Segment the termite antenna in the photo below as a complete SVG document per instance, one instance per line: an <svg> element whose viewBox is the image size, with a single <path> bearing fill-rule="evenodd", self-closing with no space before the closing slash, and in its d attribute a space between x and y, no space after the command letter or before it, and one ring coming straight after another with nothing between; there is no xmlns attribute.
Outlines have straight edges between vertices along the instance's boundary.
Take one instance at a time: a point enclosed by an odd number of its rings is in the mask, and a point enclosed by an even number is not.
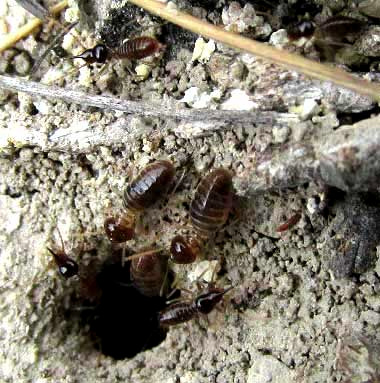
<svg viewBox="0 0 380 383"><path fill-rule="evenodd" d="M140 258L144 256L147 256L159 253L165 250L164 248L155 248L157 249L149 250L144 252L140 252L132 255L125 258L125 261L131 261L131 260Z"/></svg>
<svg viewBox="0 0 380 383"><path fill-rule="evenodd" d="M64 245L63 238L59 229L57 225L56 229L58 233L61 243L61 248L63 252L64 250Z"/></svg>
<svg viewBox="0 0 380 383"><path fill-rule="evenodd" d="M58 44L69 31L78 24L78 22L74 22L67 27L64 27L64 30L53 38L51 42L41 55L36 59L29 73L29 74L32 78L35 73L36 73L41 64L55 46L59 45Z"/></svg>

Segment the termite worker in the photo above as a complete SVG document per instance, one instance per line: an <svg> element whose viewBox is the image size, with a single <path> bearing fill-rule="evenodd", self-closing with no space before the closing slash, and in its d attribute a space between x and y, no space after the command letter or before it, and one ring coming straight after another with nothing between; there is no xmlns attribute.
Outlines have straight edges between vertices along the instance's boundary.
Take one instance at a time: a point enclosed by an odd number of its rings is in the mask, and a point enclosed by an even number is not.
<svg viewBox="0 0 380 383"><path fill-rule="evenodd" d="M292 216L285 222L277 227L276 230L278 232L283 232L288 230L294 226L298 223L302 216L300 212L297 212Z"/></svg>
<svg viewBox="0 0 380 383"><path fill-rule="evenodd" d="M366 26L365 22L350 17L339 15L331 17L324 22L316 26L312 21L305 20L288 26L287 31L289 39L293 41L305 37L307 41L313 43L320 53L321 58L331 61L335 61L337 52L341 49L347 49L351 50L354 43Z"/></svg>
<svg viewBox="0 0 380 383"><path fill-rule="evenodd" d="M167 285L168 265L168 258L159 254L162 250L158 249L153 249L144 252L138 253L130 257L131 261L130 268L130 277L133 284L140 293L148 297L161 296L165 295Z"/></svg>
<svg viewBox="0 0 380 383"><path fill-rule="evenodd" d="M170 249L171 259L174 263L185 264L194 262L197 256L201 251L206 241L225 224L227 220L232 207L233 194L232 177L229 171L223 168L219 168L212 171L201 180L197 188L190 207L190 215L192 234L185 237L181 235L177 235L172 239Z"/></svg>
<svg viewBox="0 0 380 383"><path fill-rule="evenodd" d="M208 315L222 299L225 294L234 287L230 287L226 289L216 287L212 284L203 292L194 299L190 301L182 301L170 304L170 305L158 313L158 322L161 327L168 327L189 321L201 315Z"/></svg>
<svg viewBox="0 0 380 383"><path fill-rule="evenodd" d="M78 274L79 268L78 264L71 258L66 254L62 237L60 232L57 228L61 243L61 249L54 251L51 248L47 247L47 249L53 256L55 262L58 268L59 274L65 278L69 278Z"/></svg>
<svg viewBox="0 0 380 383"><path fill-rule="evenodd" d="M86 50L80 54L71 58L79 58L84 60L88 64L99 63L103 64L110 58L122 59L137 60L151 56L163 50L165 46L154 38L143 36L141 37L133 38L123 43L120 47L113 49L108 48L105 44L98 44L92 48Z"/></svg>
<svg viewBox="0 0 380 383"><path fill-rule="evenodd" d="M107 236L111 242L120 243L126 242L134 237L135 233L135 225L137 216L158 201L161 197L166 195L173 182L175 171L173 164L168 161L160 160L162 161L156 161L146 166L132 182L127 187L123 196L125 212L118 215L106 218L104 224L104 228Z"/></svg>

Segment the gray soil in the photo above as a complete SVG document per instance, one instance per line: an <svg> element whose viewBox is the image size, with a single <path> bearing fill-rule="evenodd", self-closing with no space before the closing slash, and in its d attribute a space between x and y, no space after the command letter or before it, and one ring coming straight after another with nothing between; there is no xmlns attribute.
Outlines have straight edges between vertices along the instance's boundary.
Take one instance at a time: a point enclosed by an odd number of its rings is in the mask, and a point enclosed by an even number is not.
<svg viewBox="0 0 380 383"><path fill-rule="evenodd" d="M72 71L72 60L63 60L52 51L33 77L48 82L47 71L56 70L60 76L52 83L87 93L107 95L172 109L173 117L107 110L0 89L0 367L0 382L161 382L170 383L369 382L380 382L380 265L378 245L380 241L380 203L378 181L380 173L380 140L378 106L367 98L329 84L321 83L218 44L203 60L191 58L197 36L185 32L120 1L88 1L72 41L63 44L69 55L94 45L97 37L113 48L127 36L153 35L168 46L163 56L148 60L149 75L144 80L128 73L142 62L114 61L98 76L99 66ZM175 265L179 286L197 292L195 280L203 268L218 266L217 286L235 286L225 297L223 305L208 316L171 328L160 346L143 351L131 359L116 360L103 354L82 312L92 309L83 306L78 277L62 279L46 247L61 248L57 228L63 235L65 250L86 270L110 256L112 249L102 227L106 215L122 210L122 194L126 185L148 162L168 158L185 177L173 195L143 214L139 235L127 245L135 250L155 244L166 248L175 234L182 231L188 220L189 203L200 178L213 168L224 167L233 171L237 205L226 226L209 241L203 254L193 265ZM260 1L175 1L179 8L259 40L267 41L315 59L321 55L310 41L302 45L288 40L283 28L286 12L303 14L295 1L263 5ZM328 0L310 0L310 17L320 24L332 14L346 14L372 24L355 39L349 53L340 51L333 60L359 72L376 81L380 11L375 3ZM58 30L45 24L42 32L28 37L0 58L0 71L15 76L24 76ZM30 16L12 0L0 5L0 24L16 28ZM264 114L269 119L242 120L229 115L228 109L250 110L250 116ZM197 116L197 105L216 110L218 121ZM183 121L174 114L191 107L194 112ZM300 219L283 232L280 226L298 214ZM145 335L143 328L129 328L130 333ZM271 17L255 14L255 10L270 13ZM70 17L77 17L73 3ZM131 316L138 307L129 307Z"/></svg>

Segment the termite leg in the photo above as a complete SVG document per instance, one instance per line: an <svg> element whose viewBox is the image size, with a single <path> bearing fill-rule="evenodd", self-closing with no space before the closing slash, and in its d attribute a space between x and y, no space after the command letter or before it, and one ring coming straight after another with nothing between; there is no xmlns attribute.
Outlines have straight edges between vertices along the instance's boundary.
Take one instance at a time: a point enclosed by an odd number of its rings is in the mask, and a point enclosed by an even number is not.
<svg viewBox="0 0 380 383"><path fill-rule="evenodd" d="M129 261L135 259L140 258L143 256L149 255L153 255L153 254L161 252L165 250L164 248L157 248L155 249L146 251L134 254L125 258L126 261Z"/></svg>
<svg viewBox="0 0 380 383"><path fill-rule="evenodd" d="M165 287L168 283L169 267L169 262L167 262L166 265L166 269L162 284L160 290L160 296L161 298L164 294Z"/></svg>
<svg viewBox="0 0 380 383"><path fill-rule="evenodd" d="M58 227L56 229L58 233L59 239L60 237L61 247L62 251L64 251L64 245L63 238Z"/></svg>
<svg viewBox="0 0 380 383"><path fill-rule="evenodd" d="M169 195L169 198L173 196L177 190L178 188L182 183L186 175L186 169L183 169L180 176L177 181L173 187L173 188Z"/></svg>

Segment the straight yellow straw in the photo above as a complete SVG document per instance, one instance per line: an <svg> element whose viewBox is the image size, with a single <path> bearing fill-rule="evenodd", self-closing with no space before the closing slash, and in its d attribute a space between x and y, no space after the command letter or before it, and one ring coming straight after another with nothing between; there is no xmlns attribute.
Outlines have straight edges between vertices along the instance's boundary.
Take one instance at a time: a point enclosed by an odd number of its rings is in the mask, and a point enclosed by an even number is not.
<svg viewBox="0 0 380 383"><path fill-rule="evenodd" d="M307 59L299 55L280 50L266 44L255 41L225 30L219 27L182 12L174 7L171 2L166 3L153 0L129 0L129 2L150 12L172 23L182 27L202 36L215 40L235 48L252 54L258 57L293 70L316 79L332 82L361 94L372 97L375 101L380 101L380 85L355 77L342 70Z"/></svg>
<svg viewBox="0 0 380 383"><path fill-rule="evenodd" d="M0 42L0 53L7 49L11 47L17 42L21 39L29 35L33 30L42 25L43 20L36 18L34 18L26 24L14 32L7 35ZM64 0L54 6L49 10L52 15L55 15L61 12L65 8L66 8L68 4L68 0Z"/></svg>

